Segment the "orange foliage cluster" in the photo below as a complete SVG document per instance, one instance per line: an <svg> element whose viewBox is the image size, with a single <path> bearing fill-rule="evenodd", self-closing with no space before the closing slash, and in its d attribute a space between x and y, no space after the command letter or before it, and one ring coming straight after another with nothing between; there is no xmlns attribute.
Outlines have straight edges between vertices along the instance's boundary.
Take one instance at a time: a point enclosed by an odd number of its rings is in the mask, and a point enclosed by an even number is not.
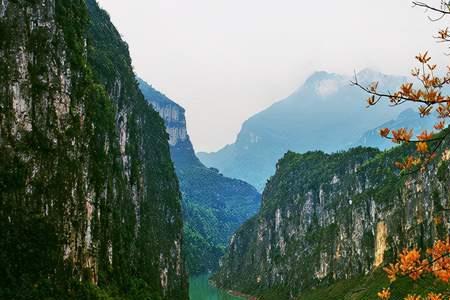
<svg viewBox="0 0 450 300"><path fill-rule="evenodd" d="M420 279L425 274L433 274L438 279L449 284L450 278L450 237L445 241L437 241L431 248L426 251L427 255L424 259L417 249L408 250L406 249L401 253L397 262L383 269L387 274L391 282L395 281L399 275L406 276L415 281ZM444 300L444 296L441 294L429 293L426 298L416 295L408 295L404 300ZM391 293L389 289L384 289L378 293L378 297L382 300L389 300L391 297Z"/></svg>
<svg viewBox="0 0 450 300"><path fill-rule="evenodd" d="M450 85L450 65L445 76L440 76L436 74L437 65L431 63L431 56L426 52L415 57L420 66L411 70L411 75L420 83L420 87L416 87L413 83L405 83L394 93L383 94L377 91L378 83L373 83L366 88L358 84L357 79L355 83L370 94L368 105L376 105L382 98L387 98L393 106L399 105L408 102L418 103L418 111L421 117L426 117L435 111L439 120L434 126L434 132L423 131L413 139L414 133L412 129L402 128L395 130L384 128L380 130L380 135L391 140L396 143L416 143L416 151L419 156L407 156L403 162L397 162L396 165L401 169L410 169L419 165L423 167L436 156L436 152L450 132L440 136L437 134L446 128L446 120L450 118L450 96L443 95L442 88L446 85ZM391 283L396 280L398 276L406 276L415 281L420 279L426 274L431 274L439 280L446 283L450 283L450 237L445 241L437 241L432 248L428 249L424 258L417 249L405 250L399 255L398 261L384 268ZM425 3L413 1L414 5L420 6L442 14L438 20L445 16L450 14L450 2L441 0L441 8L431 7ZM408 295L404 300L450 300L441 294L430 293L424 298L418 295ZM450 32L449 27L439 31L436 37L440 42L450 42ZM388 300L392 297L390 289L384 289L377 294L380 300ZM450 160L450 149L443 150L443 160ZM435 218L436 225L441 222L440 218ZM429 147L431 142L435 142L433 149Z"/></svg>
<svg viewBox="0 0 450 300"><path fill-rule="evenodd" d="M427 153L429 151L428 148L428 144L425 142L418 142L416 145L416 151L420 153Z"/></svg>
<svg viewBox="0 0 450 300"><path fill-rule="evenodd" d="M404 162L396 162L395 165L400 169L407 169L405 170L411 169L416 166L422 163L422 162L421 158L416 157L412 156L407 156Z"/></svg>
<svg viewBox="0 0 450 300"><path fill-rule="evenodd" d="M435 131L423 131L416 135L417 139L413 139L414 135L413 129L401 128L395 130L384 128L380 130L380 135L385 138L391 139L396 144L416 142L416 157L408 157L405 162L395 164L401 169L410 169L420 164L425 165L433 159L437 149L431 149L429 144L433 141L440 141L435 135L446 128L446 120L450 118L450 96L444 96L442 90L443 87L450 84L450 65L446 76L439 76L435 74L437 64L431 64L431 57L427 52L416 56L416 60L420 63L420 68L414 68L411 72L412 76L420 83L420 87L416 87L414 83L406 83L402 84L398 91L391 94L385 94L378 92L378 82L374 82L364 89L371 94L368 100L369 106L376 105L383 98L388 98L393 106L398 105L408 102L413 102L419 104L418 111L421 116L425 117L429 116L432 112L436 112L438 120L434 127ZM438 38L450 41L449 30L448 28L439 32Z"/></svg>
<svg viewBox="0 0 450 300"><path fill-rule="evenodd" d="M392 141L395 143L405 142L409 142L411 139L413 135L413 131L412 129L408 130L405 128L401 128L397 130L392 130L392 136L393 134Z"/></svg>
<svg viewBox="0 0 450 300"><path fill-rule="evenodd" d="M400 269L403 275L408 274L410 278L414 280L418 280L422 275L427 267L428 263L427 259L421 260L420 252L416 249L409 251L405 249L400 256Z"/></svg>
<svg viewBox="0 0 450 300"><path fill-rule="evenodd" d="M368 101L369 105L374 105L378 102L376 97L388 97L392 105L398 105L408 101L423 104L419 107L419 111L422 116L427 116L435 109L441 118L448 118L450 115L450 97L443 95L441 90L443 86L450 83L450 66L448 69L448 73L444 76L440 77L435 74L436 64L429 64L431 58L427 52L423 54L419 54L416 58L421 65L421 68L414 68L411 72L412 76L416 78L421 83L421 87L415 88L414 83L406 83L402 84L398 91L388 95L384 95L377 92L378 83L376 82L371 84L367 90L373 95L370 96Z"/></svg>
<svg viewBox="0 0 450 300"><path fill-rule="evenodd" d="M443 281L448 283L450 279L450 238L446 242L440 241L436 242L433 248L427 250L428 255L430 255L432 260L436 262L431 265L430 271L438 278Z"/></svg>
<svg viewBox="0 0 450 300"><path fill-rule="evenodd" d="M384 289L378 293L378 297L382 300L386 300L390 299L391 295L391 293L389 289Z"/></svg>
<svg viewBox="0 0 450 300"><path fill-rule="evenodd" d="M416 295L409 295L404 299L407 300L421 300L421 297Z"/></svg>
<svg viewBox="0 0 450 300"><path fill-rule="evenodd" d="M426 298L422 298L421 296L415 295L409 295L404 299L407 300L444 300L444 298L442 294L429 293Z"/></svg>

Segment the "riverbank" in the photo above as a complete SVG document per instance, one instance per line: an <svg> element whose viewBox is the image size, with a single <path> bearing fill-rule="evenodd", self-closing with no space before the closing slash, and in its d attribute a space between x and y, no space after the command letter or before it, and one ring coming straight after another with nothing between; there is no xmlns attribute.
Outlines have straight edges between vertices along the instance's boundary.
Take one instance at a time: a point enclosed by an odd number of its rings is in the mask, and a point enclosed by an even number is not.
<svg viewBox="0 0 450 300"><path fill-rule="evenodd" d="M190 278L190 286L189 290L190 300L255 300L255 298L249 298L242 295L238 295L238 293L234 293L230 291L220 289L216 287L213 283L209 281L209 274L202 274L204 275L194 276Z"/></svg>
<svg viewBox="0 0 450 300"><path fill-rule="evenodd" d="M231 295L238 297L242 298L240 299L253 300L258 300L258 298L254 296L247 295L237 291L230 290L226 291Z"/></svg>
<svg viewBox="0 0 450 300"><path fill-rule="evenodd" d="M230 290L226 290L218 288L215 283L211 280L208 279L209 284L215 288L226 292L227 293L232 296L237 297L240 299L245 300L258 300L258 298L254 296L248 295L238 291Z"/></svg>

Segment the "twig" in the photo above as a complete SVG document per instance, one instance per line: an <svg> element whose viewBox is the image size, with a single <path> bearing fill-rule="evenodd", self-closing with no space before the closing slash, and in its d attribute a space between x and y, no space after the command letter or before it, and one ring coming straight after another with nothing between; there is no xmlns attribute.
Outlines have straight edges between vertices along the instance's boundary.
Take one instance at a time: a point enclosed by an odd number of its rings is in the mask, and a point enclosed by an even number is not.
<svg viewBox="0 0 450 300"><path fill-rule="evenodd" d="M447 5L447 10L440 9L435 7L433 7L425 3L416 1L413 1L414 6L417 6L425 8L435 12L442 13L440 14L446 15L450 14L450 10L449 12L448 7Z"/></svg>

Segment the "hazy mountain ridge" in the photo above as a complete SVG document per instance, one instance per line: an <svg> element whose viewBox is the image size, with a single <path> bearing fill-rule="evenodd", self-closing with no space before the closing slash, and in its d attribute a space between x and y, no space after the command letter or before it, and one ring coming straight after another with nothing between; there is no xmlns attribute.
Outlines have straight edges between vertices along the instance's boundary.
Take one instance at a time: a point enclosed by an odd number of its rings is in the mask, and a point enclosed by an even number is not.
<svg viewBox="0 0 450 300"><path fill-rule="evenodd" d="M324 72L316 72L308 78L302 86L291 95L252 117L244 123L235 143L227 146L215 153L198 153L198 157L205 165L219 169L224 175L245 180L262 190L267 180L275 171L275 164L287 151L304 152L314 150L321 150L327 152L333 152L347 149L352 145L367 131L395 118L405 107L389 109L383 104L368 109L365 101L367 94L360 89L351 85L352 77ZM403 77L390 76L367 69L356 74L360 83L368 84L374 81L379 81L379 87L381 91L393 90L407 79Z"/></svg>
<svg viewBox="0 0 450 300"><path fill-rule="evenodd" d="M183 204L185 224L184 228L186 245L186 263L191 274L205 273L217 269L219 260L223 254L231 236L239 226L255 214L260 207L260 195L254 187L240 180L228 178L220 174L216 170L205 167L196 156L186 128L185 109L159 92L142 80L139 80L140 87L146 99L151 103L164 119L166 124L166 129L170 136L169 140L172 157L180 183L180 188L183 195Z"/></svg>

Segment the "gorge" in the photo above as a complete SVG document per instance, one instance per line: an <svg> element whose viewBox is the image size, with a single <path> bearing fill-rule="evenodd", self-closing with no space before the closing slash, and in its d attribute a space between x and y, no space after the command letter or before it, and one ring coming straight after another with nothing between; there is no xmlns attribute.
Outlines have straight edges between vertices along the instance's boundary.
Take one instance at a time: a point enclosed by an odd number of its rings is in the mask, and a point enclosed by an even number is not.
<svg viewBox="0 0 450 300"><path fill-rule="evenodd" d="M444 122L438 135L429 132L437 129L436 119L450 118L450 97L441 97L439 109L428 115L422 106L418 114L416 104L392 105L412 89L409 77L387 75L367 68L355 74L361 84L379 83L379 91L388 93L400 87L404 94L389 97L390 103L368 108L364 101L369 91L350 85L352 77L323 71L315 72L290 96L253 115L243 124L235 142L216 152L195 152L184 107L154 87L136 74L128 46L106 12L95 0L1 0L0 5L0 299L163 300L323 300L377 300L382 288L390 286L390 300L406 299L410 293L420 294L423 300L427 292L443 293L442 300L450 295L449 283L424 275L423 280L413 281L403 277L391 282L382 269L400 257L405 249L420 249L423 253L437 241L450 238L450 127ZM435 79L420 96L432 97L442 82ZM450 239L448 252L438 259L448 258L448 280L450 275ZM398 168L399 162L409 163L417 169ZM423 263L420 271L437 272ZM412 128L418 133L415 138L406 128ZM412 155L423 153L420 161Z"/></svg>

